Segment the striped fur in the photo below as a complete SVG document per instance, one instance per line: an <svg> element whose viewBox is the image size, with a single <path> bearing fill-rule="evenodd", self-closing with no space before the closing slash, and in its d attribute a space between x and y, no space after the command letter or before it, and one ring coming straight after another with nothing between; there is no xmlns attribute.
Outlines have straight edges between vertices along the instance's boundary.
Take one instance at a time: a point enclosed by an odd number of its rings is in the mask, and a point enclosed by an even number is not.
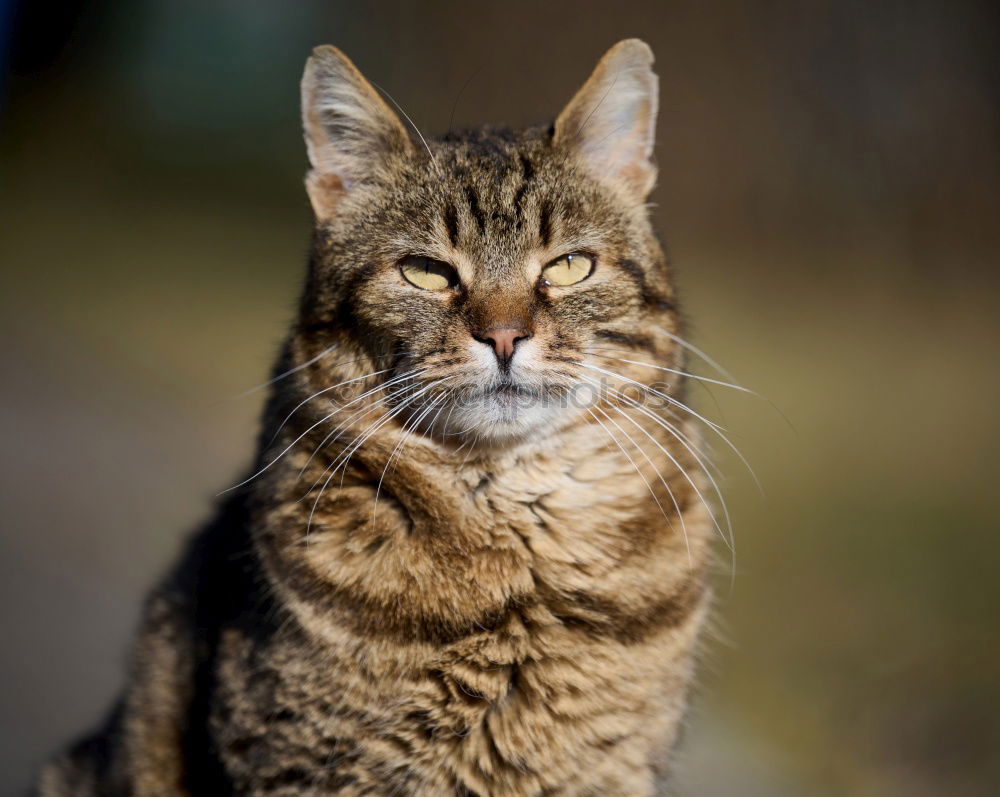
<svg viewBox="0 0 1000 797"><path fill-rule="evenodd" d="M680 410L671 418L681 437L654 421L662 406L643 413L607 392L580 403L574 397L606 368L618 390L656 382L658 392L682 402L684 378L639 363L683 370L677 309L667 264L646 215L656 87L648 47L632 40L613 49L553 126L521 131L478 129L423 143L412 136L341 53L318 49L304 80L306 133L313 167L306 184L318 219L300 313L285 346L265 416L253 478L231 493L148 603L124 696L104 727L45 768L38 783L41 795L557 795L651 795L665 788L706 613L712 524L697 457L697 431ZM453 264L462 286L447 293L420 292L401 277L396 262L415 253ZM475 391L503 380L521 380L533 399L550 405L511 421ZM531 329L505 375L494 368L476 330L506 324ZM541 267L567 252L590 252L597 262L592 275L575 286L555 289L538 281ZM433 400L422 416L377 388L396 383ZM609 368L602 352L635 361Z"/></svg>

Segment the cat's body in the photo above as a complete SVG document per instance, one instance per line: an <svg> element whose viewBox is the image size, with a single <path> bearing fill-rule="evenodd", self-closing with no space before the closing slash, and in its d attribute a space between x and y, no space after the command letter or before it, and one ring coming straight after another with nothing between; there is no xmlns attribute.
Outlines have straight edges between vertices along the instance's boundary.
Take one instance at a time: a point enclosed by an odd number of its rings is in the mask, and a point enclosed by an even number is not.
<svg viewBox="0 0 1000 797"><path fill-rule="evenodd" d="M667 777L708 601L706 583L712 520L706 505L696 431L679 408L684 388L678 322L665 262L646 217L655 82L646 45L629 41L614 48L551 130L452 136L420 150L345 58L329 48L317 51L303 81L306 129L313 169L307 185L318 218L313 255L299 319L286 345L268 409L254 476L232 494L148 604L124 698L106 728L45 769L38 784L41 795L318 794L638 795L655 794ZM338 383L345 392L332 406L321 403ZM626 387L656 386L623 397Z"/></svg>

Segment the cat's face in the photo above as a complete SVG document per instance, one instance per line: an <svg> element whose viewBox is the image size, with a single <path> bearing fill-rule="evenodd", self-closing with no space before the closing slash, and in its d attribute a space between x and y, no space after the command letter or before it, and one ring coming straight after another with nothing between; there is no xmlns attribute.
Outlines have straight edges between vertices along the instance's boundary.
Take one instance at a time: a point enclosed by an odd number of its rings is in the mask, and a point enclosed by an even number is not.
<svg viewBox="0 0 1000 797"><path fill-rule="evenodd" d="M506 444L555 429L583 413L599 392L608 351L661 354L670 342L657 332L674 329L675 320L665 260L649 226L644 201L654 177L649 158L655 105L655 81L644 44L624 43L613 50L552 128L512 132L477 131L415 146L396 119L339 52L325 48L315 55L304 81L307 138L314 168L307 183L317 216L317 233L309 284L303 305L303 329L336 328L367 354L399 393L386 402L417 426L457 440L472 438L486 444Z"/></svg>

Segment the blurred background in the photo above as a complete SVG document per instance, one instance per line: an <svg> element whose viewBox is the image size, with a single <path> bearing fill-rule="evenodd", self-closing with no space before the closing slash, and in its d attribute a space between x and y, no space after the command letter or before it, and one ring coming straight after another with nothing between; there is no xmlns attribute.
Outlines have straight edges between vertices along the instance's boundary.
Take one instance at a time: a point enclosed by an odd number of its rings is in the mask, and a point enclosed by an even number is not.
<svg viewBox="0 0 1000 797"><path fill-rule="evenodd" d="M718 391L698 396L699 407L724 423L757 471L763 497L737 460L720 450L739 551L734 584L721 572L717 624L682 753L678 794L703 796L988 795L1000 785L1000 552L997 477L1000 472L998 262L1000 224L1000 7L994 2L842 0L794 2L396 2L181 0L0 1L0 266L0 611L4 643L0 671L0 793L19 793L44 755L97 720L122 682L125 652L143 593L171 561L182 539L248 462L263 394L232 397L265 380L300 287L312 218L300 182L306 166L298 119L298 78L311 46L335 42L397 100L426 134L480 122L520 125L551 119L616 39L641 35L656 52L662 87L655 217L671 253L691 321L690 338L775 404Z"/></svg>

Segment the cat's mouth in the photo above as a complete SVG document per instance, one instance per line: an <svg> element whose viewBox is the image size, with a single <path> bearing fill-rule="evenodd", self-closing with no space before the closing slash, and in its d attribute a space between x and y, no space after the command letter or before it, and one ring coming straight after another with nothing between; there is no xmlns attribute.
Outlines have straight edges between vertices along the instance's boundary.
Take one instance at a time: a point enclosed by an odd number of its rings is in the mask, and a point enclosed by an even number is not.
<svg viewBox="0 0 1000 797"><path fill-rule="evenodd" d="M485 391L486 394L500 396L534 396L538 395L538 391L534 390L518 385L510 383L489 387Z"/></svg>
<svg viewBox="0 0 1000 797"><path fill-rule="evenodd" d="M542 397L542 392L536 389L517 384L511 381L506 381L485 387L479 391L480 397L492 399L502 404L513 404L519 402L536 400Z"/></svg>
<svg viewBox="0 0 1000 797"><path fill-rule="evenodd" d="M524 440L526 436L556 425L559 418L566 415L566 389L542 379L525 383L509 375L503 378L481 381L477 384L466 384L448 391L447 409L432 418L440 423L438 430L450 435L457 435L475 441L474 445L503 444Z"/></svg>

